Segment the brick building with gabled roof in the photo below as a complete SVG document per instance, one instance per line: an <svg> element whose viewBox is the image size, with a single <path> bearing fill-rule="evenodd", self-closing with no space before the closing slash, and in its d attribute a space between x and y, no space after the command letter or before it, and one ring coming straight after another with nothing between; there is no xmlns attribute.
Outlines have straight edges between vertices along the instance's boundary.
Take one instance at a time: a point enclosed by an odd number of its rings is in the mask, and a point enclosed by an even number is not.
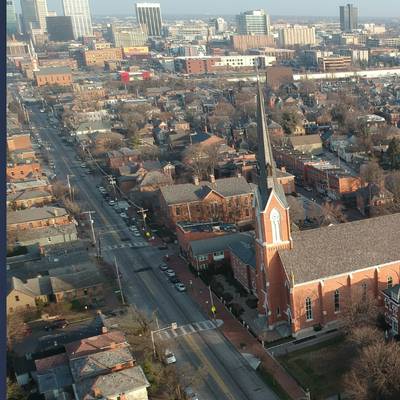
<svg viewBox="0 0 400 400"><path fill-rule="evenodd" d="M256 266L256 281L259 313L265 316L267 328L272 329L279 325L286 325L294 336L308 335L317 325L328 328L336 326L343 308L354 298L356 302L366 296L377 299L379 305L383 306L382 293L386 288L400 283L400 214L386 216L305 231L291 232L289 207L283 194L282 186L277 179L275 163L265 119L264 102L260 84L257 99L259 152L258 157L260 176L259 182L267 182L267 185L259 185L255 198L256 239L255 244Z"/></svg>
<svg viewBox="0 0 400 400"><path fill-rule="evenodd" d="M210 181L199 181L195 178L195 183L190 183L174 185L164 186L160 188L160 206L165 223L173 228L177 222L186 221L195 222L218 221L240 225L251 225L254 221L252 208L253 194L253 189L252 185L248 183L244 177L232 177L215 180L212 175Z"/></svg>

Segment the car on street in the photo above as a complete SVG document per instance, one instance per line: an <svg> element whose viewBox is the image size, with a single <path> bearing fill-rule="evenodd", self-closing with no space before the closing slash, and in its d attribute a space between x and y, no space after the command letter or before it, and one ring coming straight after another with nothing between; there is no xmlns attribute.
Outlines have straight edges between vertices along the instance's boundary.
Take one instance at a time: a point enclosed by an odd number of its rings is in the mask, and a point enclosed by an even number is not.
<svg viewBox="0 0 400 400"><path fill-rule="evenodd" d="M168 248L167 244L165 243L164 243L158 246L159 251L160 250L167 250Z"/></svg>
<svg viewBox="0 0 400 400"><path fill-rule="evenodd" d="M198 396L190 386L186 387L184 391L185 399L188 400L199 400L199 398Z"/></svg>
<svg viewBox="0 0 400 400"><path fill-rule="evenodd" d="M133 234L135 237L140 237L141 236L140 232L136 231L134 231Z"/></svg>
<svg viewBox="0 0 400 400"><path fill-rule="evenodd" d="M165 364L169 365L170 364L176 363L176 358L173 352L167 349L165 351L164 360Z"/></svg>
<svg viewBox="0 0 400 400"><path fill-rule="evenodd" d="M115 201L113 200L111 200L107 203L111 206L114 206L115 205Z"/></svg>
<svg viewBox="0 0 400 400"><path fill-rule="evenodd" d="M61 319L53 321L52 322L44 327L45 330L47 331L51 331L55 329L63 329L68 326L68 321L64 319Z"/></svg>
<svg viewBox="0 0 400 400"><path fill-rule="evenodd" d="M130 225L128 229L132 232L138 232L138 230L136 226L132 225L131 227Z"/></svg>
<svg viewBox="0 0 400 400"><path fill-rule="evenodd" d="M100 187L99 185L98 190L102 193L106 192L105 188L101 186Z"/></svg>
<svg viewBox="0 0 400 400"><path fill-rule="evenodd" d="M168 277L172 277L176 276L176 275L175 271L171 269L167 269L165 272Z"/></svg>
<svg viewBox="0 0 400 400"><path fill-rule="evenodd" d="M127 236L122 236L121 239L121 241L130 241L131 239Z"/></svg>
<svg viewBox="0 0 400 400"><path fill-rule="evenodd" d="M176 284L180 283L180 280L175 276L171 277L169 279L171 283L175 285Z"/></svg>
<svg viewBox="0 0 400 400"><path fill-rule="evenodd" d="M304 189L305 190L308 192L312 192L312 188L308 186L305 186Z"/></svg>
<svg viewBox="0 0 400 400"><path fill-rule="evenodd" d="M160 263L159 268L161 271L164 271L168 270L168 266L165 264L161 264Z"/></svg>
<svg viewBox="0 0 400 400"><path fill-rule="evenodd" d="M128 216L125 212L121 212L119 215L122 216L120 217L124 219L128 218Z"/></svg>
<svg viewBox="0 0 400 400"><path fill-rule="evenodd" d="M82 168L86 168L86 164L84 163L83 163L79 166Z"/></svg>
<svg viewBox="0 0 400 400"><path fill-rule="evenodd" d="M178 282L176 283L175 284L175 288L180 292L185 292L187 290L185 285L183 283L179 282Z"/></svg>

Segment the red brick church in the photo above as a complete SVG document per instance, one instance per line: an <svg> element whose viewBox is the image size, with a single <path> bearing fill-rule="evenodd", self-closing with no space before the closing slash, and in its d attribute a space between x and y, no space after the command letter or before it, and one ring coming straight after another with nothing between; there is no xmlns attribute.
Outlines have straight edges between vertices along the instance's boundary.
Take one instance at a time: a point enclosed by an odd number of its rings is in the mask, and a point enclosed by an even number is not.
<svg viewBox="0 0 400 400"><path fill-rule="evenodd" d="M288 324L294 336L305 334L317 325L328 328L336 322L344 306L352 296L373 296L383 305L383 290L400 283L400 214L391 215L304 231L291 232L290 213L283 190L276 177L276 169L266 122L262 90L258 84L257 106L258 112L258 142L259 182L267 184L260 184L255 197L256 232L256 281L258 300L258 311L267 317L268 329L274 329L280 324Z"/></svg>

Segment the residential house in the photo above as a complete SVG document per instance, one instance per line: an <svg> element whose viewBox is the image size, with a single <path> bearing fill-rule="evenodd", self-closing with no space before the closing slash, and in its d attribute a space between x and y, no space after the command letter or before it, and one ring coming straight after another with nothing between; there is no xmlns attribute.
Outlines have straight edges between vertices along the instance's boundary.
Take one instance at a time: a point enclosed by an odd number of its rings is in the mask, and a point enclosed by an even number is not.
<svg viewBox="0 0 400 400"><path fill-rule="evenodd" d="M150 385L141 367L139 365L134 367L104 375L100 375L94 378L89 378L81 382L74 384L74 391L76 400L96 400L100 398L111 399L147 400L148 398L147 389Z"/></svg>
<svg viewBox="0 0 400 400"><path fill-rule="evenodd" d="M196 222L217 221L222 221L228 223L234 223L242 226L247 225L251 225L253 221L253 214L251 210L251 206L253 197L253 188L244 177L232 177L215 180L211 175L211 181L200 181L196 178L194 183L190 183L166 186L160 187L160 208L161 216L167 225L173 228L177 222L184 221Z"/></svg>
<svg viewBox="0 0 400 400"><path fill-rule="evenodd" d="M114 171L118 169L119 167L133 163L138 161L140 156L140 152L136 150L132 150L128 148L124 147L117 150L111 151L107 153L106 157L106 161L107 165L110 169Z"/></svg>
<svg viewBox="0 0 400 400"><path fill-rule="evenodd" d="M322 153L322 142L319 134L312 134L314 135L291 136L290 135L287 139L294 150L299 151L303 153L318 154Z"/></svg>
<svg viewBox="0 0 400 400"><path fill-rule="evenodd" d="M237 232L238 231L237 227L233 224L229 224L221 222L178 222L176 225L176 231L178 243L179 243L180 253L186 257L187 257L189 249L189 243L192 241L212 238Z"/></svg>
<svg viewBox="0 0 400 400"><path fill-rule="evenodd" d="M7 181L11 182L21 180L37 178L41 177L42 173L41 166L39 162L29 159L20 159L16 161L11 161L7 163L6 172L7 177Z"/></svg>
<svg viewBox="0 0 400 400"><path fill-rule="evenodd" d="M393 194L382 186L375 184L371 183L366 186L361 188L356 191L356 200L357 208L363 216L370 215L370 211L375 207L379 207L385 205L393 203L394 198Z"/></svg>
<svg viewBox="0 0 400 400"><path fill-rule="evenodd" d="M17 311L35 310L38 304L41 303L45 304L49 302L49 297L52 292L50 278L47 276L39 277L29 279L25 282L16 277L12 277L8 290L6 304L7 302L7 314L11 314Z"/></svg>
<svg viewBox="0 0 400 400"><path fill-rule="evenodd" d="M225 261L229 261L231 253L229 249L236 246L236 244L240 242L251 243L254 239L253 235L247 232L245 233L233 233L205 239L190 241L188 245L188 253L187 257L190 264L197 270L203 270L208 268L212 264L218 264Z"/></svg>
<svg viewBox="0 0 400 400"><path fill-rule="evenodd" d="M11 193L7 194L7 207L14 209L29 208L33 206L40 207L49 204L54 200L54 196L50 192L46 191L34 190L28 190L19 192Z"/></svg>

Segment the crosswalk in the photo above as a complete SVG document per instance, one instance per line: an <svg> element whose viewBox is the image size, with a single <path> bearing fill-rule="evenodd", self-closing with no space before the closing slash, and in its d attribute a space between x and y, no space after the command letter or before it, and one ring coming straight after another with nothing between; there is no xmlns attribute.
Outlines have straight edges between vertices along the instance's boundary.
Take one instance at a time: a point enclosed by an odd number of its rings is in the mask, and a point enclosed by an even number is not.
<svg viewBox="0 0 400 400"><path fill-rule="evenodd" d="M155 333L155 338L162 341L174 339L181 336L192 334L203 331L215 329L223 324L223 320L205 320L203 321L190 323L190 324L179 326L175 329L170 328L159 332Z"/></svg>
<svg viewBox="0 0 400 400"><path fill-rule="evenodd" d="M135 242L123 243L114 245L102 246L101 250L104 251L110 251L127 248L141 248L149 246L150 245L146 242L142 241L137 241L139 242Z"/></svg>

